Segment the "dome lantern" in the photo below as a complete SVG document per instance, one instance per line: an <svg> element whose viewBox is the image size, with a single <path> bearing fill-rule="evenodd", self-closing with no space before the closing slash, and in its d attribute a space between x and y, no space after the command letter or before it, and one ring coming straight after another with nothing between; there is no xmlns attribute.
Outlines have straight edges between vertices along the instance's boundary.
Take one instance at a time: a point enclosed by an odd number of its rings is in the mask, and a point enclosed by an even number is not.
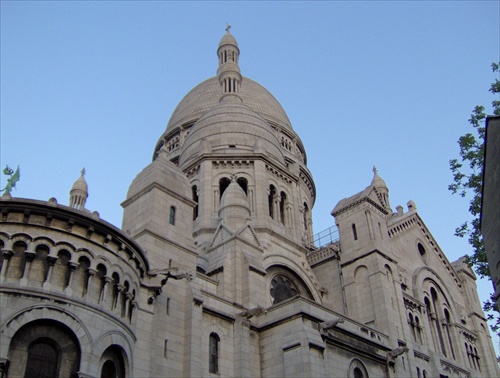
<svg viewBox="0 0 500 378"><path fill-rule="evenodd" d="M81 175L75 182L72 187L70 191L70 202L69 206L76 209L81 210L85 209L86 200L88 197L88 186L84 177L85 173L85 167L81 171Z"/></svg>
<svg viewBox="0 0 500 378"><path fill-rule="evenodd" d="M231 26L227 25L225 34L220 41L217 52L219 63L217 74L218 79L221 89L221 93L220 102L237 102L241 103L242 99L240 95L240 91L242 78L238 64L240 50L236 41L229 30Z"/></svg>

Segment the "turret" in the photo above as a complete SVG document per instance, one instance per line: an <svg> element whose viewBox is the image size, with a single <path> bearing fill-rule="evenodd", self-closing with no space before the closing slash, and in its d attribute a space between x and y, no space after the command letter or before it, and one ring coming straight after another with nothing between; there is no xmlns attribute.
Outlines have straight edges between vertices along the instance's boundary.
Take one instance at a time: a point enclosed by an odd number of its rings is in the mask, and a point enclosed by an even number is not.
<svg viewBox="0 0 500 378"><path fill-rule="evenodd" d="M229 31L231 25L227 25L225 34L222 38L217 49L217 53L219 60L219 64L217 72L217 76L222 90L220 102L228 101L233 102L242 102L242 99L239 94L240 92L242 78L238 64L240 50L236 41Z"/></svg>
<svg viewBox="0 0 500 378"><path fill-rule="evenodd" d="M76 180L72 187L70 191L70 201L69 206L76 209L81 210L85 209L86 200L88 197L88 186L84 177L85 173L85 168L83 168L81 172L81 176Z"/></svg>

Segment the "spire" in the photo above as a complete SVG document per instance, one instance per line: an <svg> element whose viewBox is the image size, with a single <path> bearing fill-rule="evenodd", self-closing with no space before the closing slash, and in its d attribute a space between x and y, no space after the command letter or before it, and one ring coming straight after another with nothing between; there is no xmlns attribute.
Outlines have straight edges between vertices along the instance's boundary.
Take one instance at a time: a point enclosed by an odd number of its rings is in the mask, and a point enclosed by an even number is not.
<svg viewBox="0 0 500 378"><path fill-rule="evenodd" d="M81 210L85 208L86 199L88 198L88 186L84 177L86 172L84 167L81 171L81 175L75 182L72 187L70 191L70 202L69 206L76 209Z"/></svg>
<svg viewBox="0 0 500 378"><path fill-rule="evenodd" d="M221 96L220 101L243 102L239 94L241 85L242 78L238 64L239 56L240 52L236 40L230 32L231 25L227 24L226 31L219 44L217 52L219 63L217 74L221 88Z"/></svg>

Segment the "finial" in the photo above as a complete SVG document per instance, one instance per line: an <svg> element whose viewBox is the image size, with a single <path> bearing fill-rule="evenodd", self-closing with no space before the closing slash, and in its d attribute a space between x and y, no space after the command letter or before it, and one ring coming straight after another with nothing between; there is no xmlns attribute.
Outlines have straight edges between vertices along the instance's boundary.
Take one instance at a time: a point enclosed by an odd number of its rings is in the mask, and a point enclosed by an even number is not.
<svg viewBox="0 0 500 378"><path fill-rule="evenodd" d="M373 170L374 175L377 175L378 171L376 167L377 166L373 166L372 172Z"/></svg>
<svg viewBox="0 0 500 378"><path fill-rule="evenodd" d="M81 173L82 178L86 173L86 172L85 168L82 168Z"/></svg>
<svg viewBox="0 0 500 378"><path fill-rule="evenodd" d="M230 32L231 25L226 22L226 28L225 29L227 33L231 33Z"/></svg>

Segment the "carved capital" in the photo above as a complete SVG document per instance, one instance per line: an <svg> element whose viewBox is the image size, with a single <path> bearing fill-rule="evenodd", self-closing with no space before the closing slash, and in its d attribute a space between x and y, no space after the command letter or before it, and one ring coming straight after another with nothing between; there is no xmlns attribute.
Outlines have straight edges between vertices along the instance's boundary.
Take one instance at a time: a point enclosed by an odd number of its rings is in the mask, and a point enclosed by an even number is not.
<svg viewBox="0 0 500 378"><path fill-rule="evenodd" d="M24 254L25 252L25 257L27 262L32 262L36 256L36 252L30 251L25 251Z"/></svg>
<svg viewBox="0 0 500 378"><path fill-rule="evenodd" d="M57 256L47 256L47 262L49 265L50 266L54 266L58 258Z"/></svg>
<svg viewBox="0 0 500 378"><path fill-rule="evenodd" d="M2 254L4 258L4 259L9 260L13 255L13 251L11 250L4 250L6 249L2 250Z"/></svg>

